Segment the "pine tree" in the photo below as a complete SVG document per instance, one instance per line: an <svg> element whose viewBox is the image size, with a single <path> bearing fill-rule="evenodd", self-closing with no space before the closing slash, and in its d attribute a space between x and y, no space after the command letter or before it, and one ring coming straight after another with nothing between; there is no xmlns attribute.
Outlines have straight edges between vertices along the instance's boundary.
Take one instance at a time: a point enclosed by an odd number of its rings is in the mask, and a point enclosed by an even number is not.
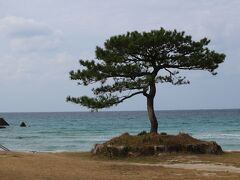
<svg viewBox="0 0 240 180"><path fill-rule="evenodd" d="M136 31L127 33L123 35L113 36L105 42L103 48L97 46L95 52L96 56L96 60L79 60L81 69L69 72L71 80L77 80L79 85L87 86L91 84L95 83L99 86L92 89L94 97L83 96L79 97L67 97L67 101L82 105L91 109L98 109L110 107L118 104L132 97L140 94L146 97L148 114L151 125L150 132L157 133L158 129L158 122L154 110L154 99L156 92L156 83L169 83L176 85L189 84L189 81L184 77L180 75L180 71L185 70L203 70L208 71L213 75L217 74L215 71L225 58L224 54L215 52L214 50L210 50L207 46L210 42L206 37L198 41L193 41L191 36L185 34L185 32L169 31L162 28L159 30L154 30L150 32L144 32L140 33Z"/></svg>

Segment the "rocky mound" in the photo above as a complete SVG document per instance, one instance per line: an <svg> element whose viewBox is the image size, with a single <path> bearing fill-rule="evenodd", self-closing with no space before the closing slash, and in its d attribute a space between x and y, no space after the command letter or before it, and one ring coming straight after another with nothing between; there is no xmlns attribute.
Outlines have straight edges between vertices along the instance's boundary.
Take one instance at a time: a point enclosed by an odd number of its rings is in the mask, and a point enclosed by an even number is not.
<svg viewBox="0 0 240 180"><path fill-rule="evenodd" d="M94 148L92 149L92 153L96 155L103 155L112 158L117 157L138 156L142 156L157 155L161 153L185 153L206 154L219 154L223 153L222 149L216 142L210 141L212 142L202 141L194 138L187 134L181 133L177 135L168 135L165 133L161 134L157 134L141 133L135 136L125 133L118 137L116 137L102 144L96 144Z"/></svg>

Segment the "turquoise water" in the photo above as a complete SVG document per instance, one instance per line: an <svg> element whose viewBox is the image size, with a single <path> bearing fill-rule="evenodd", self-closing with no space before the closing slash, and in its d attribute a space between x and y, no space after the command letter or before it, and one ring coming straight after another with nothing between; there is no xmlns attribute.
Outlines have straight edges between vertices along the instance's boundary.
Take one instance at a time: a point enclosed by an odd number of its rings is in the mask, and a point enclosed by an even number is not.
<svg viewBox="0 0 240 180"><path fill-rule="evenodd" d="M12 150L27 151L83 151L90 150L94 144L103 142L115 136L128 132L132 134L136 134L144 130L148 131L150 127L146 112L142 111L130 112L100 112L96 113L86 112L75 112L43 113L0 113L0 116L4 118L11 125L5 129L0 129L0 143ZM222 146L224 150L240 150L240 110L191 110L187 111L157 111L156 113L159 123L159 131L174 134L181 132L186 132L197 138L205 140L212 140L216 141ZM25 128L18 127L23 120L29 127Z"/></svg>

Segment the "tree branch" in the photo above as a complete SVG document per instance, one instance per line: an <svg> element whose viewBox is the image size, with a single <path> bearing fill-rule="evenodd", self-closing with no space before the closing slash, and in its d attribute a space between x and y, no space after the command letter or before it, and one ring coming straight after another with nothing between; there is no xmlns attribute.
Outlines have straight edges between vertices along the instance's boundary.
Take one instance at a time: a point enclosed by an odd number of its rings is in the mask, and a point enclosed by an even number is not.
<svg viewBox="0 0 240 180"><path fill-rule="evenodd" d="M132 97L139 94L143 94L145 92L143 91L138 91L140 92L136 92L128 96L124 96L123 98L116 102L116 104L123 102L123 101Z"/></svg>

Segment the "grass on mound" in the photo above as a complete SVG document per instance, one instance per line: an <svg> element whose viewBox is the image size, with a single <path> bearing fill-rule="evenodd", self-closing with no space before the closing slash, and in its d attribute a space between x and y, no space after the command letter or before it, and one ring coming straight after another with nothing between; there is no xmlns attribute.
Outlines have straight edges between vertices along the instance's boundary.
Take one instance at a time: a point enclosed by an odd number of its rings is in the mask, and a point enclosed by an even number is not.
<svg viewBox="0 0 240 180"><path fill-rule="evenodd" d="M141 133L138 135L131 135L127 133L125 133L118 137L113 138L105 143L103 144L107 145L126 146L138 147L156 145L171 145L173 144L178 145L195 144L202 143L203 141L196 139L192 137L188 134L182 133L177 134L179 135L173 135L153 134L147 133L143 132L145 133Z"/></svg>

